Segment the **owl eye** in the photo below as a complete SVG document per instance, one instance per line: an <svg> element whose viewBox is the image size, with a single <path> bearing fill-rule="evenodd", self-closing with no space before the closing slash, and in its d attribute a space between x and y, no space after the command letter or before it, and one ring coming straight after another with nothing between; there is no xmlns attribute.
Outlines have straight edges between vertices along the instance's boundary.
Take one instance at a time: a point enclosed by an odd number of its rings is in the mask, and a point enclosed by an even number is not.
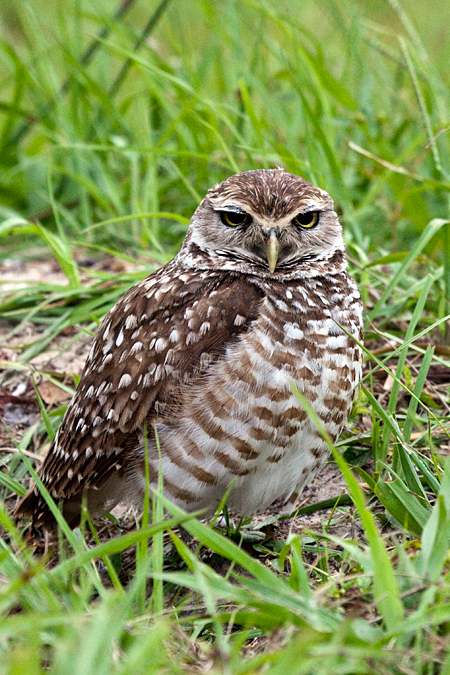
<svg viewBox="0 0 450 675"><path fill-rule="evenodd" d="M220 216L222 223L228 226L234 227L250 223L252 219L250 215L246 213L240 213L232 211L220 211Z"/></svg>
<svg viewBox="0 0 450 675"><path fill-rule="evenodd" d="M297 225L303 228L311 228L315 226L318 222L319 218L319 212L315 211L310 211L310 212L298 214L293 220L292 222Z"/></svg>

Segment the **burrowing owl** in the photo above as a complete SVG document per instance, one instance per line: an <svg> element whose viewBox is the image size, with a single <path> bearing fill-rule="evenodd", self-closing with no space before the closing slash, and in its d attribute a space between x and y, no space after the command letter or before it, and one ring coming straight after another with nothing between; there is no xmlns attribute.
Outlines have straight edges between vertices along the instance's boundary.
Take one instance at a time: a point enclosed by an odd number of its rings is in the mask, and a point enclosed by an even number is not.
<svg viewBox="0 0 450 675"><path fill-rule="evenodd" d="M142 503L145 487L145 451L148 456L150 482L155 485L161 466L165 493L185 509L214 511L232 482L228 506L244 515L251 515L283 497L289 509L308 480L316 473L328 453L320 434L293 392L292 382L301 390L333 439L337 438L351 409L354 387L361 375L361 351L353 338L361 339L362 305L356 285L348 274L341 229L330 195L299 177L279 169L250 171L232 176L210 190L195 212L179 254L169 263L129 290L105 317L95 337L80 383L39 474L55 501L63 501L63 511L72 526L79 519L81 498L85 493L90 511L96 513L126 499ZM19 514L32 514L36 525L51 523L50 511L34 485L16 507ZM161 447L158 455L155 429Z"/></svg>

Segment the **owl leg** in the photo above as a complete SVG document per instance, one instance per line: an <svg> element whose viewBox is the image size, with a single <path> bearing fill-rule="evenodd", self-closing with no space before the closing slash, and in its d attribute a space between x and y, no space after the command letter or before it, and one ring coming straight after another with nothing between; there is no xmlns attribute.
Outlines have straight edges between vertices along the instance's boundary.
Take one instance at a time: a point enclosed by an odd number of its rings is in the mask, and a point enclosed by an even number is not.
<svg viewBox="0 0 450 675"><path fill-rule="evenodd" d="M289 497L282 507L280 514L285 515L291 514L298 506L298 501L302 490L296 488Z"/></svg>

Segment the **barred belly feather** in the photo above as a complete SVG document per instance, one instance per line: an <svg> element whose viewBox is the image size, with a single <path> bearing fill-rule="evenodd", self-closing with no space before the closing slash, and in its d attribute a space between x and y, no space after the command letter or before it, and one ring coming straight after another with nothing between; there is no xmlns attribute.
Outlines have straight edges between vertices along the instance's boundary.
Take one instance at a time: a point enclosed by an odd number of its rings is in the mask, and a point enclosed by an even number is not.
<svg viewBox="0 0 450 675"><path fill-rule="evenodd" d="M344 307L329 305L321 292L322 282L317 279L310 289L297 283L270 285L270 296L266 296L257 320L239 342L229 347L221 360L215 363L206 377L186 392L186 399L177 413L177 419L158 424L157 428L162 454L162 467L167 491L183 508L216 510L233 477L235 482L228 499L228 506L246 516L263 509L279 498L285 498L289 509L293 505L304 486L318 471L329 451L316 426L309 418L293 389L293 383L309 402L333 441L337 438L347 418L352 402L351 390L361 377L360 349L340 326L360 340L360 315L357 291L354 285L356 306L349 311ZM305 294L324 318L311 320L310 312L292 308L295 303L304 308ZM142 467L138 467L133 485L140 485L139 501L145 489ZM341 280L342 290L352 284L345 273ZM151 468L157 473L157 463ZM349 298L342 292L342 300Z"/></svg>

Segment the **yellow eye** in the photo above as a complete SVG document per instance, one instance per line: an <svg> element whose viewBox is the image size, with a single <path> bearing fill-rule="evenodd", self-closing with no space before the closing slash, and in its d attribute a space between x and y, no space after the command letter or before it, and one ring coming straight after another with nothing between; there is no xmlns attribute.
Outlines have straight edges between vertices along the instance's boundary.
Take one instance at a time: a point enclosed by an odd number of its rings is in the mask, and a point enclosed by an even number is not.
<svg viewBox="0 0 450 675"><path fill-rule="evenodd" d="M241 213L233 211L220 211L220 216L222 223L228 226L234 227L250 223L252 219L250 215L245 213Z"/></svg>
<svg viewBox="0 0 450 675"><path fill-rule="evenodd" d="M319 218L319 212L315 211L310 211L310 212L299 214L294 218L292 222L297 225L303 228L311 228L315 226L318 222Z"/></svg>

